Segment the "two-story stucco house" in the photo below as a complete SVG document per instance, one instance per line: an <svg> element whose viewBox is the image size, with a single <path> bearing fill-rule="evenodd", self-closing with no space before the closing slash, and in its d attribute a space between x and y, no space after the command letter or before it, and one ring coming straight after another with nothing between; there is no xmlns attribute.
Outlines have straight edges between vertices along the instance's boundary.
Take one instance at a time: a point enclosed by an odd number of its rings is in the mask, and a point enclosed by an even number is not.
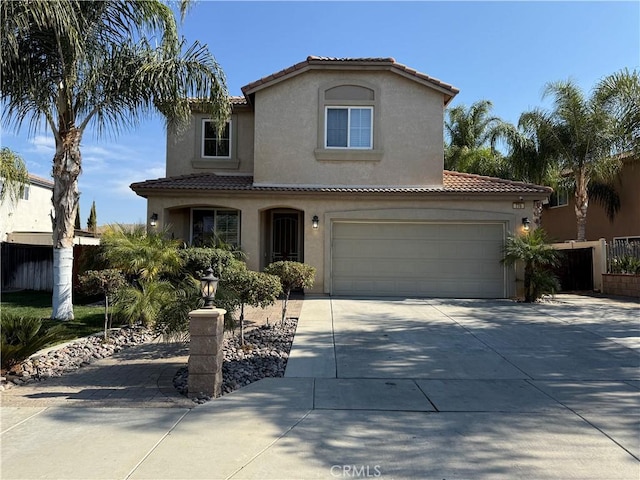
<svg viewBox="0 0 640 480"><path fill-rule="evenodd" d="M623 240L640 241L640 188L640 158L630 155L623 157L621 170L614 184L620 199L620 208L613 219L610 219L604 207L595 201L589 201L586 230L586 240L593 241L603 238L608 242ZM575 200L572 193L562 191L552 196L541 217L541 225L549 235L550 239L560 242L574 240L577 236L577 230L575 208Z"/></svg>
<svg viewBox="0 0 640 480"><path fill-rule="evenodd" d="M52 231L52 223L51 216L53 212L51 201L54 183L50 180L29 174L29 184L25 186L19 198L13 201L7 197L0 205L0 242L21 242L13 238L9 238L15 231L23 235L31 235L37 233L46 233L50 238Z"/></svg>
<svg viewBox="0 0 640 480"><path fill-rule="evenodd" d="M161 226L169 225L174 236L194 245L206 244L213 236L240 247L248 255L248 267L258 270L273 261L284 259L302 261L318 268L313 292L340 295L427 296L485 298L509 297L515 294L515 274L500 263L505 238L533 219L534 205L550 196L549 188L472 175L443 171L443 119L445 108L459 90L388 58L340 59L308 56L307 60L244 86L242 97L232 97L233 111L230 121L220 139L205 115L194 110L190 129L180 136L168 131L166 177L132 184L131 189L148 200L148 214Z"/></svg>

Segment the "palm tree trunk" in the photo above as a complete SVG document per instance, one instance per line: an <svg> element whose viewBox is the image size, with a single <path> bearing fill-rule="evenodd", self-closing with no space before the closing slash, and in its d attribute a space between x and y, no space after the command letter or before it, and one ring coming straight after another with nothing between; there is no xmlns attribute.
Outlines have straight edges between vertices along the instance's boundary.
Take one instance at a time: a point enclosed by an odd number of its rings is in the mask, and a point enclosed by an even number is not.
<svg viewBox="0 0 640 480"><path fill-rule="evenodd" d="M577 224L577 241L586 241L586 227L588 204L587 176L584 171L580 171L576 176L575 208Z"/></svg>
<svg viewBox="0 0 640 480"><path fill-rule="evenodd" d="M524 289L525 297L524 301L527 303L531 303L535 300L533 297L531 289L531 280L533 272L533 266L531 262L527 262L525 266L524 273Z"/></svg>
<svg viewBox="0 0 640 480"><path fill-rule="evenodd" d="M56 151L53 161L54 190L53 195L54 216L53 223L54 272L54 280L52 302L52 319L69 320L74 319L72 299L72 280L74 223L79 196L78 185L78 177L81 172L81 158L80 147L81 131L74 127L65 132L61 132L57 140Z"/></svg>

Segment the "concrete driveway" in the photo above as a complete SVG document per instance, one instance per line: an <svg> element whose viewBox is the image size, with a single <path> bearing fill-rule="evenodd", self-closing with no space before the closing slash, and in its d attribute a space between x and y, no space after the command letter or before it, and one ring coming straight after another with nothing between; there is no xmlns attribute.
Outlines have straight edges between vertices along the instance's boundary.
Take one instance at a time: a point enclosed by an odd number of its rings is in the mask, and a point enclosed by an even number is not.
<svg viewBox="0 0 640 480"><path fill-rule="evenodd" d="M285 378L264 380L193 409L2 408L2 478L265 479L348 478L467 479L639 479L640 473L640 344L639 303L575 296L559 296L555 303L528 305L506 301L306 298ZM29 455L39 455L37 463Z"/></svg>

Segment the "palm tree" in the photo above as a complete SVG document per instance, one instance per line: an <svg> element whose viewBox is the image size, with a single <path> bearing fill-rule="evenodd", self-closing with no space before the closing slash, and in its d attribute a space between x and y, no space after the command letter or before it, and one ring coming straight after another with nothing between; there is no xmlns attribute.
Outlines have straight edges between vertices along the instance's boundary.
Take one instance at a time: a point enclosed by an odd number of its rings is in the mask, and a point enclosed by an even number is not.
<svg viewBox="0 0 640 480"><path fill-rule="evenodd" d="M520 117L517 127L510 124L503 124L499 135L505 142L509 150L508 154L509 168L509 178L521 181L556 187L560 180L556 153L551 142L547 124L539 121L540 111L524 112Z"/></svg>
<svg viewBox="0 0 640 480"><path fill-rule="evenodd" d="M524 301L528 303L536 301L543 293L553 293L559 289L558 280L550 269L558 264L559 253L547 243L545 232L539 227L523 235L509 236L505 244L503 264L512 265L521 262L524 266L524 290L525 296Z"/></svg>
<svg viewBox="0 0 640 480"><path fill-rule="evenodd" d="M153 325L162 311L177 302L179 298L186 298L186 292L193 282L183 278L182 266L183 262L178 250L180 242L168 238L165 231L148 233L142 224L129 229L116 225L109 228L103 235L101 245L104 258L110 268L124 273L130 282L118 290L115 300L115 306L119 314L132 323L139 320L146 325Z"/></svg>
<svg viewBox="0 0 640 480"><path fill-rule="evenodd" d="M24 188L29 182L29 177L24 160L18 155L7 147L3 147L0 151L0 202L2 202L8 197L9 201L14 202L18 200Z"/></svg>
<svg viewBox="0 0 640 480"><path fill-rule="evenodd" d="M44 124L52 131L56 146L53 164L54 187L53 204L55 215L53 234L54 254L54 285L52 318L72 319L71 284L74 224L79 195L78 180L82 166L80 145L85 131L91 125L99 136L109 130L114 133L135 126L141 119L157 111L164 116L168 126L184 127L190 119L190 98L197 98L198 108L203 108L222 129L229 115L230 107L223 73L206 46L196 43L187 47L178 34L177 21L170 7L161 0L104 1L90 2L75 0L34 0L27 2L0 2L0 14L2 33L0 47L2 74L0 89L4 106L3 118L5 125L13 125L18 131L26 120L32 134ZM179 3L182 15L190 2L184 0Z"/></svg>
<svg viewBox="0 0 640 480"><path fill-rule="evenodd" d="M615 106L619 103L615 99L624 98L621 91L605 90L615 84L611 76L604 79L594 90L590 97L586 97L580 88L571 81L552 82L547 85L544 93L545 97L552 97L554 107L548 112L538 110L528 113L529 120L536 130L542 133L545 143L557 162L561 172L570 172L570 183L574 192L577 227L577 241L584 241L585 237L590 185L596 180L604 185L611 184L621 167L622 161L621 155L633 137L633 131L629 130L634 124L629 124L629 120L635 118L634 113L623 117ZM592 196L596 197L596 190L592 189Z"/></svg>
<svg viewBox="0 0 640 480"><path fill-rule="evenodd" d="M180 241L169 239L166 231L156 232L147 232L143 225L137 225L130 229L115 225L108 228L103 235L101 244L103 252L103 256L110 268L118 269L137 281L152 281L159 280L165 277L178 274L182 268L183 262L178 250Z"/></svg>
<svg viewBox="0 0 640 480"><path fill-rule="evenodd" d="M496 152L493 147L498 134L501 130L503 123L501 119L490 114L492 103L487 100L481 100L474 103L468 108L464 105L459 105L448 110L448 118L445 122L445 130L448 140L445 150L445 168L452 170L468 171L469 165L486 163L488 157L489 162L496 160Z"/></svg>
<svg viewBox="0 0 640 480"><path fill-rule="evenodd" d="M622 152L640 155L640 72L624 69L606 77L597 84L595 90L596 99L612 116L616 123L616 136L617 144L616 149Z"/></svg>

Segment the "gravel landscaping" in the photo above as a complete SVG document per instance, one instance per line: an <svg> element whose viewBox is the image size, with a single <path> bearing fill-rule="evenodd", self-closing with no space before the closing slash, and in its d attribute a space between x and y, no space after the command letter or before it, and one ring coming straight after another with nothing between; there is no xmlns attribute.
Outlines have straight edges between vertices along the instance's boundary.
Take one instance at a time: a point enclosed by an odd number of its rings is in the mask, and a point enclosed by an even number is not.
<svg viewBox="0 0 640 480"><path fill-rule="evenodd" d="M241 345L239 335L225 334L222 395L226 394L265 377L283 377L297 324L297 318L287 318L284 323L278 321L274 324L256 326L245 332L245 346ZM13 387L41 381L54 377L58 377L99 360L110 356L124 348L153 341L153 333L149 330L139 326L114 329L111 333L109 342L103 342L102 335L85 337L33 357L21 363L19 367L1 377L0 392ZM178 370L173 380L174 385L179 393L187 396L188 370L186 366ZM208 397L193 398L195 403L203 403L211 399Z"/></svg>
<svg viewBox="0 0 640 480"><path fill-rule="evenodd" d="M224 354L222 395L229 393L251 383L266 377L282 377L284 374L290 350L297 324L297 318L287 318L284 323L278 322L274 324L257 327L245 333L245 346L242 346L238 335L226 337L223 344ZM188 392L188 367L183 367L176 374L174 378L174 385L179 392L186 396ZM209 396L194 398L195 403L201 403L210 400Z"/></svg>
<svg viewBox="0 0 640 480"><path fill-rule="evenodd" d="M7 372L1 379L0 391L16 386L44 380L51 377L59 377L68 372L74 371L99 359L108 357L126 347L140 344L151 341L153 337L152 332L145 328L137 326L112 329L108 342L104 342L102 333L79 339L58 348L48 349L46 353L35 355L23 362L11 372Z"/></svg>

